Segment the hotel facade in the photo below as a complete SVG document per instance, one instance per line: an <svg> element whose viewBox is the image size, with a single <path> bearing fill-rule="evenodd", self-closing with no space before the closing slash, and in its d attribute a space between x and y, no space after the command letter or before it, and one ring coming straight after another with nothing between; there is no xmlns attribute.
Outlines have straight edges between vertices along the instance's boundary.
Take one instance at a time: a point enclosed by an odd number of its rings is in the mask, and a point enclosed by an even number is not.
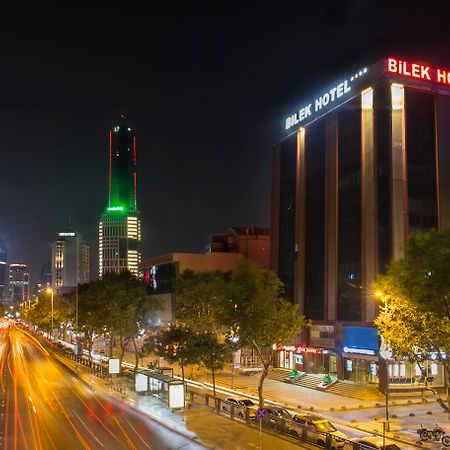
<svg viewBox="0 0 450 450"><path fill-rule="evenodd" d="M272 232L271 266L279 275L285 286L285 295L300 307L300 311L314 322L310 330L295 343L280 343L278 366L313 373L330 370L339 379L363 383L384 384L379 373L383 362L379 354L377 330L372 324L378 310L377 301L369 289L377 274L384 271L389 260L401 258L405 241L411 232L450 227L450 71L427 63L387 58L370 67L362 68L327 88L319 95L308 100L283 121L284 137L273 149L273 176L271 218ZM404 360L389 365L389 379L413 380L421 372ZM430 372L439 384L442 370L437 363L430 362Z"/></svg>

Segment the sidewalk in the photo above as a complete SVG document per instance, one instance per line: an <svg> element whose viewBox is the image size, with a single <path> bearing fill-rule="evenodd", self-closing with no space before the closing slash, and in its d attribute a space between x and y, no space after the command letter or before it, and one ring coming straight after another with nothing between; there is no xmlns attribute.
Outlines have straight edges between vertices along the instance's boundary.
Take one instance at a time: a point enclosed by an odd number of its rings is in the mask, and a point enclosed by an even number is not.
<svg viewBox="0 0 450 450"><path fill-rule="evenodd" d="M357 436L359 431L371 433L382 434L383 424L385 417L385 402L363 401L312 389L302 387L266 378L264 385L264 394L265 398L283 405L294 413L301 409L312 411L322 414L338 425L342 425L349 436ZM449 415L435 402L434 398L427 398L427 403L422 403L422 397L397 398L389 401L389 408L391 432L386 433L388 437L399 439L411 448L415 447L419 440L416 431L421 423L427 424L431 429L437 419L445 429L450 433ZM225 392L230 392L229 396L234 396L239 393L257 397L258 386L260 375L253 375L249 376L237 373L232 376L231 371L222 371L216 375L216 388L225 388ZM195 381L204 383L208 386L212 386L212 377L210 373L204 371L196 373ZM432 448L440 448L442 444L426 442L425 447ZM181 375L181 371L175 366L173 375ZM147 361L155 361L152 357Z"/></svg>

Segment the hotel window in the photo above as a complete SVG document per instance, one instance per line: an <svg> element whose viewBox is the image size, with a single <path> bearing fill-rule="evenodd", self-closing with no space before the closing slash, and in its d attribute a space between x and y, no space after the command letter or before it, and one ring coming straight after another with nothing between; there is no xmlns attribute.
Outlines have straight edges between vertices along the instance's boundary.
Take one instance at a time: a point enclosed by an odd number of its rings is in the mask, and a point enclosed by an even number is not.
<svg viewBox="0 0 450 450"><path fill-rule="evenodd" d="M305 191L306 199L306 214L305 221L306 225L305 254L305 313L307 318L315 320L324 320L324 235L325 213L325 121L321 120L315 124L308 126L305 132L305 157L306 187Z"/></svg>
<svg viewBox="0 0 450 450"><path fill-rule="evenodd" d="M278 271L280 279L284 284L285 296L293 301L294 295L294 268L295 254L294 250L295 240L295 217L296 207L295 203L296 189L297 138L295 133L281 143L280 168L280 187L279 210L279 264Z"/></svg>
<svg viewBox="0 0 450 450"><path fill-rule="evenodd" d="M435 119L434 104L434 95L411 89L406 89L405 95L406 115L406 139L408 191L408 206L410 231L436 229L437 225L436 165Z"/></svg>
<svg viewBox="0 0 450 450"><path fill-rule="evenodd" d="M361 268L361 112L359 98L341 107L338 118L338 140L339 144L338 155L338 319L357 321L361 320Z"/></svg>

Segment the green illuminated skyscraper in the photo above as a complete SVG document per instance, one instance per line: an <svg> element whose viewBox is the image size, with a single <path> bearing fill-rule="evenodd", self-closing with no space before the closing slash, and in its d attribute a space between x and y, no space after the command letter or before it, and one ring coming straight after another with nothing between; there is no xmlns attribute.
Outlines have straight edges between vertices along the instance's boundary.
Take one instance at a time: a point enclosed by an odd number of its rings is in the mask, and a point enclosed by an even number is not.
<svg viewBox="0 0 450 450"><path fill-rule="evenodd" d="M136 198L136 140L134 132L124 123L124 119L122 115L122 123L109 131L109 169L108 192L108 205L99 224L99 273L100 277L107 272L119 272L127 269L137 276L140 259L139 245L140 237L140 223Z"/></svg>

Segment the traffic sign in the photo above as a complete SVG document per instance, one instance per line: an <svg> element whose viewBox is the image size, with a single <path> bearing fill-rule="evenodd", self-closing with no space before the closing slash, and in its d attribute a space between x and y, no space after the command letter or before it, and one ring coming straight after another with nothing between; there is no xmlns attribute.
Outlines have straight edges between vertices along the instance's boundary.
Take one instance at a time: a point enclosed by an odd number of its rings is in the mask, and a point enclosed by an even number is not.
<svg viewBox="0 0 450 450"><path fill-rule="evenodd" d="M260 407L256 412L256 417L260 420L264 419L264 418L267 414L267 410L263 407Z"/></svg>

